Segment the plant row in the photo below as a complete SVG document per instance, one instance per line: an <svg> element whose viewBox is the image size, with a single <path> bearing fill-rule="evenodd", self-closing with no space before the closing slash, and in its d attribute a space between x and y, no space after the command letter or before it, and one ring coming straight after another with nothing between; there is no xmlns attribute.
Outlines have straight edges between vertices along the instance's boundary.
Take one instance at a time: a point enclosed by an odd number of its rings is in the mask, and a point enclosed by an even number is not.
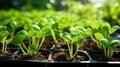
<svg viewBox="0 0 120 67"><path fill-rule="evenodd" d="M109 23L102 20L88 20L78 16L78 15L65 12L61 11L58 12L49 10L45 11L36 11L36 10L29 12L26 11L22 12L14 10L4 11L0 11L0 33L0 41L2 49L1 51L2 53L6 53L8 45L9 46L17 46L20 48L24 55L28 55L32 56L32 55L37 53L40 49L41 51L42 46L45 46L44 41L45 43L46 39L51 39L52 37L52 42L54 42L54 44L52 44L57 46L59 43L59 39L63 40L66 42L67 48L69 51L70 60L74 58L78 52L79 49L84 45L85 41L87 41L88 38L92 39L97 46L104 54L104 56L108 58L109 59L111 59L113 55L113 53L116 47L120 44L120 40L115 39L110 36L115 33L119 28L119 26L111 26Z"/></svg>

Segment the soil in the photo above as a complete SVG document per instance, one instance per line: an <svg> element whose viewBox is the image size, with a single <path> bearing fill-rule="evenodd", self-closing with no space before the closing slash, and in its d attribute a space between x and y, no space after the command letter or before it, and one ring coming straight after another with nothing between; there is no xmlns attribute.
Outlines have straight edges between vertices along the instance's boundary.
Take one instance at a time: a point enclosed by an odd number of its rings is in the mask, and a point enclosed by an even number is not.
<svg viewBox="0 0 120 67"><path fill-rule="evenodd" d="M61 39L61 41L60 39L58 43L55 47L55 49L59 50L68 49L68 47L65 41Z"/></svg>
<svg viewBox="0 0 120 67"><path fill-rule="evenodd" d="M74 58L70 60L69 57L70 59L68 51L56 51L52 53L52 57L51 57L53 61L88 61L90 59L86 56L87 55L81 52L78 52L78 53Z"/></svg>
<svg viewBox="0 0 120 67"><path fill-rule="evenodd" d="M105 57L104 56L103 52L99 52L101 51L97 52L99 51L95 52L89 52L89 54L93 60L98 61L120 61L120 52L114 52L112 59L108 59Z"/></svg>
<svg viewBox="0 0 120 67"><path fill-rule="evenodd" d="M83 45L82 50L83 50L87 51L92 59L96 61L120 61L120 46L117 46L117 47L114 52L112 59L109 59L105 57L103 52L101 52L101 51L91 39L88 39L86 43L85 41L84 47Z"/></svg>
<svg viewBox="0 0 120 67"><path fill-rule="evenodd" d="M55 45L55 44L52 38L51 37L47 37L45 40L45 41L42 46L41 49L42 50L51 50L52 46Z"/></svg>
<svg viewBox="0 0 120 67"><path fill-rule="evenodd" d="M8 51L5 53L0 52L0 61L2 59L9 58L10 54L11 55L13 54L9 51Z"/></svg>
<svg viewBox="0 0 120 67"><path fill-rule="evenodd" d="M16 54L14 55L14 59L23 60L38 60L42 61L44 60L48 60L48 59L51 54L51 58L53 61L88 61L89 59L87 55L85 53L79 52L78 53L72 60L69 59L69 53L67 52L68 50L66 52L66 49L68 49L67 45L65 41L61 39L58 39L58 44L56 45L51 37L51 39L48 38L50 37L46 38L45 42L44 42L42 47L41 48L41 49L38 53L31 56L27 56L22 53L21 51L15 54L16 51L14 49L13 51L9 50L5 53L4 54L0 52L0 59L7 58L5 57L9 58L12 56L10 55ZM105 57L104 56L103 52L100 52L100 51L96 45L96 43L94 43L91 39L87 39L84 44L80 50L87 51L89 55L93 60L98 61L120 61L120 46L116 46L118 47L115 49L114 55L113 53L113 58L110 60L109 60ZM17 46L16 48L18 48Z"/></svg>
<svg viewBox="0 0 120 67"><path fill-rule="evenodd" d="M0 50L0 60L9 59L13 58L12 57L12 56L16 50L14 49L7 49L5 53L2 53Z"/></svg>
<svg viewBox="0 0 120 67"><path fill-rule="evenodd" d="M37 52L37 53L31 56L29 55L25 55L21 52L18 52L16 55L15 53L14 59L21 60L36 60L43 61L48 59L49 53L50 52L44 51L40 51L42 52Z"/></svg>

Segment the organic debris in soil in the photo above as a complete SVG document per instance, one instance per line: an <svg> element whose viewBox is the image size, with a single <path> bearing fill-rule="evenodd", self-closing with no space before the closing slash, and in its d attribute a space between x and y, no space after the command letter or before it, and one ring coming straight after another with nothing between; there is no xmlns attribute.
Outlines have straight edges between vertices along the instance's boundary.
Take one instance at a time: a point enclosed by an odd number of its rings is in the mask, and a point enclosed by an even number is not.
<svg viewBox="0 0 120 67"><path fill-rule="evenodd" d="M67 52L62 51L58 52L54 52L52 55L52 57L53 61L85 61L87 59L89 58L86 58L86 56L78 54L71 60L69 59L70 57L69 58L69 53Z"/></svg>
<svg viewBox="0 0 120 67"><path fill-rule="evenodd" d="M29 55L25 55L22 53L20 53L16 54L14 59L27 60L37 60L42 61L47 60L49 53L47 52L38 52L38 53L31 56Z"/></svg>
<svg viewBox="0 0 120 67"><path fill-rule="evenodd" d="M43 47L42 45L41 50L50 50L54 44L55 44L53 40L49 38L46 38L44 44L43 42Z"/></svg>
<svg viewBox="0 0 120 67"><path fill-rule="evenodd" d="M0 50L0 60L3 59L9 58L9 57L14 53L8 50L4 53L3 54Z"/></svg>

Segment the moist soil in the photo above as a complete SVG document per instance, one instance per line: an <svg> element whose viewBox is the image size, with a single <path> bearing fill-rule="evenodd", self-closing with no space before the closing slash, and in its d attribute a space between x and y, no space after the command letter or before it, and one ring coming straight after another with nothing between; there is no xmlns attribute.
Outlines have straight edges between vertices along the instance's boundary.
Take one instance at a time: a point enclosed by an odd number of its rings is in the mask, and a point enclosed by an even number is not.
<svg viewBox="0 0 120 67"><path fill-rule="evenodd" d="M31 56L28 56L24 55L20 50L19 52L20 48L16 54L15 53L16 51L7 50L7 52L5 53L1 53L1 50L0 53L0 59L11 57L11 55L15 54L14 57L14 59L23 60L38 60L43 61L48 59L51 54L51 60L56 61L88 61L89 59L87 55L85 53L81 52L79 53L78 51L78 53L74 58L70 60L69 57L70 59L68 51L69 50L66 51L67 48L68 50L67 46L66 42L64 40L60 39L59 38L57 46L53 41L51 38L51 40L47 39L46 40L43 45L41 49L38 53ZM118 46L115 50L115 51L111 60L109 60L105 57L104 56L103 52L100 52L100 51L97 47L95 43L90 39L89 39L87 40L86 40L84 44L80 50L87 51L89 55L93 60L98 61L120 61L120 46ZM54 49L53 47L54 44Z"/></svg>
<svg viewBox="0 0 120 67"><path fill-rule="evenodd" d="M112 59L109 59L105 57L103 52L100 51L102 50L99 50L95 43L90 39L89 40L88 39L86 43L85 41L84 47L83 45L82 50L83 50L87 51L92 59L96 61L120 61L120 46L117 46L117 47L114 52Z"/></svg>
<svg viewBox="0 0 120 67"><path fill-rule="evenodd" d="M77 52L79 53L72 59L68 59L70 58L69 55L68 51L57 51L52 53L52 57L51 57L53 61L88 61L90 59L86 56L87 55L81 52Z"/></svg>
<svg viewBox="0 0 120 67"><path fill-rule="evenodd" d="M31 55L33 56L28 55L24 55L20 50L19 52L15 54L14 59L21 60L36 60L43 61L47 60L49 53L50 52L44 51L40 51L35 54Z"/></svg>

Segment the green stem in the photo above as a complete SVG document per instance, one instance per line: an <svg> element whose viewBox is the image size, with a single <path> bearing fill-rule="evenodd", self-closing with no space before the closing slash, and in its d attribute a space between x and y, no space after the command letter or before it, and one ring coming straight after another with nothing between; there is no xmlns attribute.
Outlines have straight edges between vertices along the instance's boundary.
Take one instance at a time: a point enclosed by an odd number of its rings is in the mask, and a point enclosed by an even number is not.
<svg viewBox="0 0 120 67"><path fill-rule="evenodd" d="M6 52L7 47L7 43L6 45L5 43L4 52Z"/></svg>
<svg viewBox="0 0 120 67"><path fill-rule="evenodd" d="M51 30L51 34L56 44L58 44L58 42L56 38L55 33L53 30L54 29L49 29Z"/></svg>
<svg viewBox="0 0 120 67"><path fill-rule="evenodd" d="M39 46L39 50L43 44L43 43L45 39L45 34L44 34L40 44Z"/></svg>
<svg viewBox="0 0 120 67"><path fill-rule="evenodd" d="M27 54L22 47L21 44L17 44L21 47L20 48L25 55L27 55Z"/></svg>
<svg viewBox="0 0 120 67"><path fill-rule="evenodd" d="M108 53L107 51L108 54L107 55L108 59L111 59L113 55L114 49L110 48L108 48Z"/></svg>
<svg viewBox="0 0 120 67"><path fill-rule="evenodd" d="M67 42L69 52L70 60L72 59L73 53L73 47L70 46L74 44L70 43Z"/></svg>
<svg viewBox="0 0 120 67"><path fill-rule="evenodd" d="M36 49L38 49L39 48L39 44L40 40L38 39L37 38L37 42Z"/></svg>
<svg viewBox="0 0 120 67"><path fill-rule="evenodd" d="M5 42L3 42L2 51L2 53L5 53L4 49L5 47Z"/></svg>
<svg viewBox="0 0 120 67"><path fill-rule="evenodd" d="M100 50L101 48L101 47L99 43L98 44L98 40L97 42L93 36L90 36L92 39L97 45Z"/></svg>
<svg viewBox="0 0 120 67"><path fill-rule="evenodd" d="M79 49L83 44L84 42L84 38L81 42L81 44L78 42L76 46L77 49L76 50L73 56L74 57L75 57Z"/></svg>
<svg viewBox="0 0 120 67"><path fill-rule="evenodd" d="M32 44L36 44L34 35L32 38Z"/></svg>
<svg viewBox="0 0 120 67"><path fill-rule="evenodd" d="M107 50L103 44L103 48L105 56L106 58L107 55Z"/></svg>
<svg viewBox="0 0 120 67"><path fill-rule="evenodd" d="M24 46L25 50L27 50L28 53L29 51L23 42L23 48Z"/></svg>

